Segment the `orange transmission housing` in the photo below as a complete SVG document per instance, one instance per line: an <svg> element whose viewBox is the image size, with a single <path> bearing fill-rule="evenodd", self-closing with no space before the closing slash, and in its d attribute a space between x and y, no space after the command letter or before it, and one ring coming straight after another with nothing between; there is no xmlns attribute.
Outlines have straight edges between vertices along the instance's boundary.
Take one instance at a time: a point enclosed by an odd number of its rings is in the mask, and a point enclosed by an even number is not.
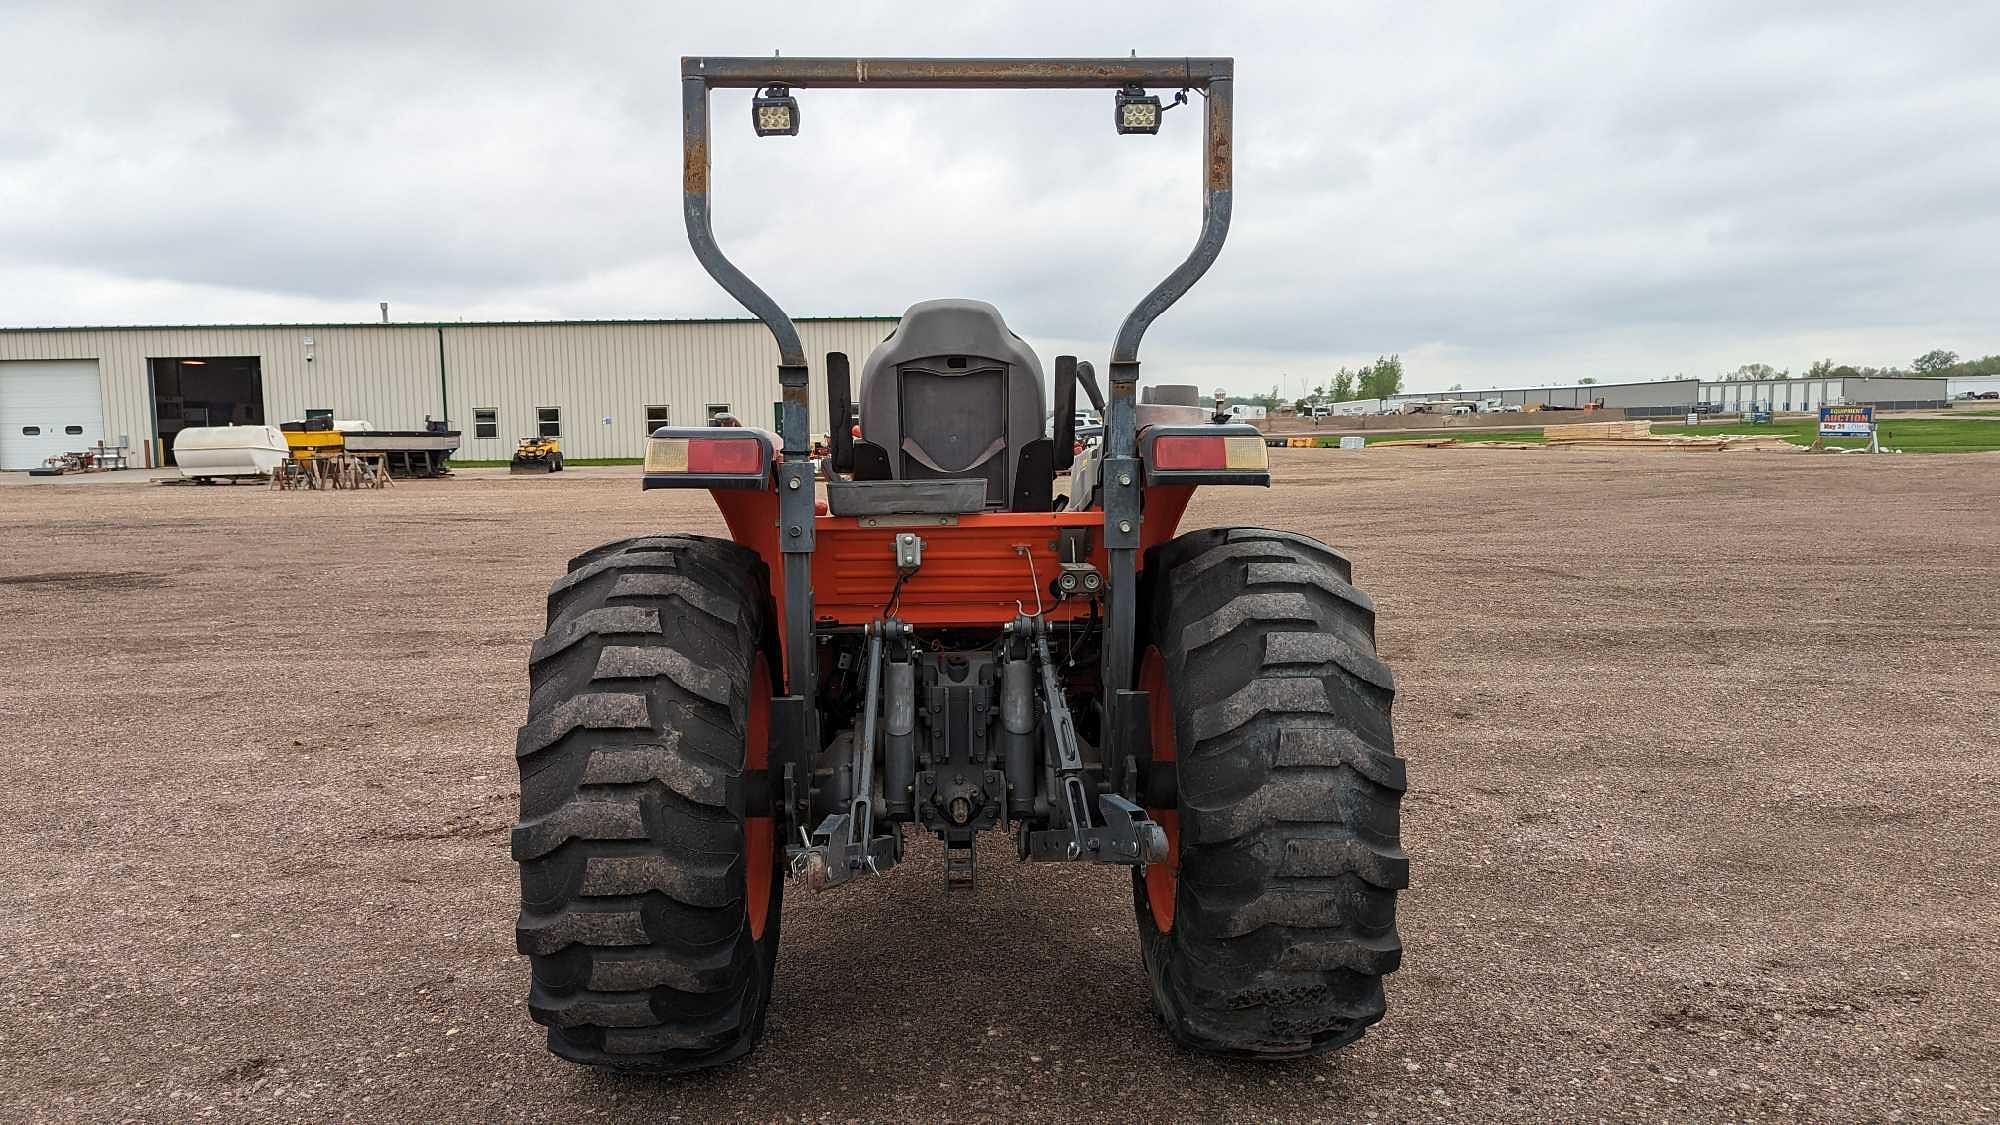
<svg viewBox="0 0 2000 1125"><path fill-rule="evenodd" d="M1101 532L1105 516L1102 510L848 516L825 514L824 502L813 522L811 569L813 626L865 626L883 616L893 599L898 619L918 629L997 628L1038 608L1054 621L1077 620L1092 612L1086 600L1057 600L1051 590L1064 562L1088 562L1101 573L1109 573ZM736 542L757 551L768 567L773 602L789 604L780 535L780 497L772 471L778 455L775 434L740 427L660 428L648 441L644 482L646 487L708 489ZM1143 569L1146 550L1175 536L1194 490L1199 484L1269 484L1263 436L1242 426L1159 426L1142 429L1137 452L1145 466L1137 566ZM922 537L923 566L900 578L896 537L907 534Z"/></svg>
<svg viewBox="0 0 2000 1125"><path fill-rule="evenodd" d="M1102 570L1106 561L1101 542L1093 536L1087 556L1072 560L1060 555L1060 530L1102 528L1101 511L994 512L945 517L816 517L812 571L815 620L858 626L877 620L897 588L894 537L911 532L924 538L924 567L902 582L896 616L917 627L999 627L1040 602L1052 620L1071 620L1088 614L1082 603L1055 601L1047 588L1064 561L1089 561ZM723 514L733 539L757 551L770 569L774 597L781 605L786 594L778 533L778 498L775 490L715 489L711 493ZM1145 487L1141 552L1173 537L1194 489L1190 484Z"/></svg>

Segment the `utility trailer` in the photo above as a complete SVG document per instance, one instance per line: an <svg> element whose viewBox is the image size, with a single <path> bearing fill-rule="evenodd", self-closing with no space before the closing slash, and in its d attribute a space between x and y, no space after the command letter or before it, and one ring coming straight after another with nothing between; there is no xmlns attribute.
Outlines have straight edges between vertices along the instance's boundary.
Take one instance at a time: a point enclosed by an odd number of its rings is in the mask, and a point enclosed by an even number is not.
<svg viewBox="0 0 2000 1125"><path fill-rule="evenodd" d="M425 478L449 475L449 459L461 445L461 432L452 430L392 431L370 429L365 431L343 432L343 441L346 451L353 454L379 456L393 477Z"/></svg>

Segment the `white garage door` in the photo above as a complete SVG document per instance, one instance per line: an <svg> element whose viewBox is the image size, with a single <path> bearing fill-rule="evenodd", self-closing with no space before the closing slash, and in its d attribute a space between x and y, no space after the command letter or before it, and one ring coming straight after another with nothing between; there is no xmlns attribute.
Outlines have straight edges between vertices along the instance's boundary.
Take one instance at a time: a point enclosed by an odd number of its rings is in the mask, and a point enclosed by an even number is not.
<svg viewBox="0 0 2000 1125"><path fill-rule="evenodd" d="M104 439L99 367L96 360L60 360L52 361L0 361L0 471L36 468L48 457L67 452L82 451Z"/></svg>

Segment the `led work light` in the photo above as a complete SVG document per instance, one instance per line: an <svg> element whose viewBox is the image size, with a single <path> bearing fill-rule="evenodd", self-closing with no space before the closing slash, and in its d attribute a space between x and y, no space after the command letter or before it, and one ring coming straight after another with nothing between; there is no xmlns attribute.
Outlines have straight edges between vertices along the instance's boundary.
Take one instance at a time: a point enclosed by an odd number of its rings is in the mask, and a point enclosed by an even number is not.
<svg viewBox="0 0 2000 1125"><path fill-rule="evenodd" d="M1161 104L1159 97L1146 94L1142 87L1131 85L1120 90L1116 96L1115 122L1118 134L1155 134L1160 130Z"/></svg>
<svg viewBox="0 0 2000 1125"><path fill-rule="evenodd" d="M785 86L770 86L753 98L753 125L758 136L797 135L799 128L799 108L796 100Z"/></svg>

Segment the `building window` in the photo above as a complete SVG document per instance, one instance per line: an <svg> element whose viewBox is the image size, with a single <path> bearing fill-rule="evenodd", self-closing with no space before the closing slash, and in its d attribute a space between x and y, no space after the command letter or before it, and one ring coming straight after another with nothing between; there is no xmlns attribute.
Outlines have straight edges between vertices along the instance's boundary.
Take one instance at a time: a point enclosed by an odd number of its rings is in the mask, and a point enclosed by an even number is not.
<svg viewBox="0 0 2000 1125"><path fill-rule="evenodd" d="M498 436L497 413L497 408L474 408L475 438L493 438Z"/></svg>
<svg viewBox="0 0 2000 1125"><path fill-rule="evenodd" d="M671 408L666 405L649 405L644 407L645 423L645 436L649 437L658 428L671 425Z"/></svg>
<svg viewBox="0 0 2000 1125"><path fill-rule="evenodd" d="M83 434L83 428L79 425L66 425L64 431L67 436L79 436Z"/></svg>
<svg viewBox="0 0 2000 1125"><path fill-rule="evenodd" d="M720 415L732 413L731 403L710 403L705 405L706 419L712 419Z"/></svg>
<svg viewBox="0 0 2000 1125"><path fill-rule="evenodd" d="M40 427L36 426L23 426L22 430L23 436L39 436L41 432Z"/></svg>
<svg viewBox="0 0 2000 1125"><path fill-rule="evenodd" d="M539 437L552 438L561 437L560 408L553 407L538 407L537 412Z"/></svg>

